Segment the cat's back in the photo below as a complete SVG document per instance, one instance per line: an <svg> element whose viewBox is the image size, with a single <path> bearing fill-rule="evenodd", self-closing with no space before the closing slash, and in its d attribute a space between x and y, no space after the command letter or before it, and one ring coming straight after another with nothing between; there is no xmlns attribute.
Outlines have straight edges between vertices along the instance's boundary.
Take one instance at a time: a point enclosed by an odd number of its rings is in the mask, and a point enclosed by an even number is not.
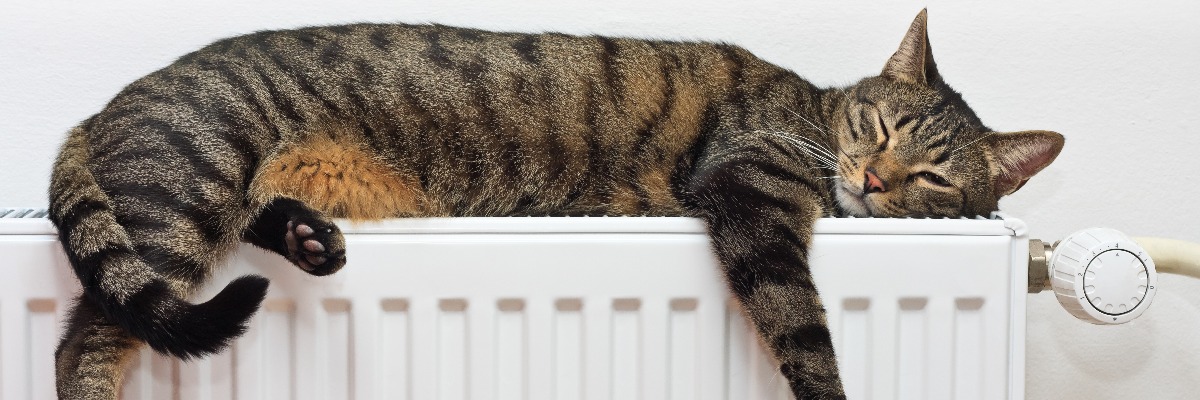
<svg viewBox="0 0 1200 400"><path fill-rule="evenodd" d="M397 111L405 103L421 103L421 113L438 118L442 112L495 99L499 118L526 119L531 112L558 117L556 110L603 119L606 110L586 110L581 107L611 105L630 120L649 120L670 100L698 103L727 97L733 84L748 73L777 69L736 46L720 43L654 40L545 33L496 32L431 24L360 24L265 31L223 39L181 57L170 65L132 83L117 95L105 112L112 112L123 103L178 102L180 97L196 98L192 103L262 103L254 110L243 111L283 116L270 121L285 128L298 122L336 115L359 117L372 113ZM226 110L209 108L203 111L221 114Z"/></svg>
<svg viewBox="0 0 1200 400"><path fill-rule="evenodd" d="M194 61L222 59L251 60L261 56L275 56L277 61L312 62L326 67L338 64L389 60L400 64L419 65L426 64L446 68L482 62L498 68L519 67L508 63L515 62L576 70L580 63L596 61L610 61L626 65L637 63L655 64L668 63L667 67L686 68L710 68L730 57L744 58L752 57L746 50L731 44L700 41L663 40L595 35L575 35L552 32L525 32L493 31L434 24L374 23L361 23L348 25L318 26L293 29L263 31L222 39L180 58L176 63L186 65Z"/></svg>
<svg viewBox="0 0 1200 400"><path fill-rule="evenodd" d="M93 122L94 137L136 135L166 147L182 133L193 143L228 143L228 155L213 167L232 181L246 179L284 143L296 142L317 133L338 132L345 145L368 147L410 175L424 177L425 197L446 199L445 214L485 215L570 208L609 208L624 213L676 210L675 193L719 104L737 95L735 87L781 71L735 46L717 43L665 41L542 33L495 32L438 25L356 24L259 32L217 41L126 87Z"/></svg>

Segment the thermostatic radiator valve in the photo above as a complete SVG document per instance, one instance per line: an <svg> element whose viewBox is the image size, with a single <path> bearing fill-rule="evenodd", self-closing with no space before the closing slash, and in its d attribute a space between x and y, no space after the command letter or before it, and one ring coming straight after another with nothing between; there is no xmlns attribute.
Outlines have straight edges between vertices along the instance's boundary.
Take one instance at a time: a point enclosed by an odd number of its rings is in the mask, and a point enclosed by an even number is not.
<svg viewBox="0 0 1200 400"><path fill-rule="evenodd" d="M1060 304L1070 313L1080 319L1096 324L1122 324L1138 317L1150 306L1157 289L1157 271L1200 277L1200 244L1168 239L1152 238L1131 238L1116 230L1105 228L1090 228L1075 232L1053 245L1037 240L1029 240L1029 293L1035 293L1044 290L1053 290Z"/></svg>

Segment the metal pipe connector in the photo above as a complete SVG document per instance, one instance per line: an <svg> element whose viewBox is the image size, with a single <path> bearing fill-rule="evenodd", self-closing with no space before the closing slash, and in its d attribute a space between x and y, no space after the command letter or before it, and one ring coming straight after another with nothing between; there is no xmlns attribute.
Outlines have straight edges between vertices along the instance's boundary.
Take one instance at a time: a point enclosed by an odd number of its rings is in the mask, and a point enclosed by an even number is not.
<svg viewBox="0 0 1200 400"><path fill-rule="evenodd" d="M1042 291L1051 289L1049 270L1049 261L1053 251L1053 246L1038 239L1029 239L1028 264L1028 280L1027 293L1038 293Z"/></svg>

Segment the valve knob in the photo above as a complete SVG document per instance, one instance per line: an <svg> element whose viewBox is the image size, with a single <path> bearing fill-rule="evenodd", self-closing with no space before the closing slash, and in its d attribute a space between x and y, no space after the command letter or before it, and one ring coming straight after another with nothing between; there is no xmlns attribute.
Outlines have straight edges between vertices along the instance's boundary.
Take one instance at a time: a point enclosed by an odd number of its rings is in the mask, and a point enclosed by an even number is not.
<svg viewBox="0 0 1200 400"><path fill-rule="evenodd" d="M1048 265L1052 287L1060 304L1075 317L1094 324L1121 324L1136 318L1149 306L1152 301L1157 283L1157 277L1153 261L1141 246L1120 232L1106 228L1090 228L1073 233L1056 245Z"/></svg>

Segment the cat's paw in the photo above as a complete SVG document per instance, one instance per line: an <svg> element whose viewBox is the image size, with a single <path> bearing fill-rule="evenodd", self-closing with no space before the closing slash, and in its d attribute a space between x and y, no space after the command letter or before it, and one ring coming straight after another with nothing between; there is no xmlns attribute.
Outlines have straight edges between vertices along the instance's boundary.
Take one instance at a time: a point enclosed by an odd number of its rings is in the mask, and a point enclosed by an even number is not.
<svg viewBox="0 0 1200 400"><path fill-rule="evenodd" d="M337 226L331 223L319 221L290 220L287 224L287 232L284 238L288 252L287 259L309 274L320 276L332 274L340 269L346 262L343 236Z"/></svg>

